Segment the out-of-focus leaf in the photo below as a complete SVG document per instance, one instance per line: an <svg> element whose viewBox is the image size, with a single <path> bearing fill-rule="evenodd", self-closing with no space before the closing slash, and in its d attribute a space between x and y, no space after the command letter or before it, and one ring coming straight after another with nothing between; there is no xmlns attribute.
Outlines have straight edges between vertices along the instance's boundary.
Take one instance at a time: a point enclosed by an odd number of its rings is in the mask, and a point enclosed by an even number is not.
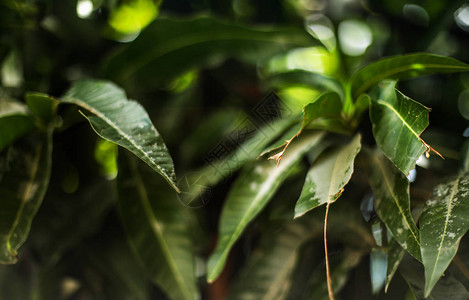
<svg viewBox="0 0 469 300"><path fill-rule="evenodd" d="M385 224L397 242L413 256L420 260L420 247L418 230L412 217L410 211L409 182L404 174L397 169L389 160L379 153L375 153L370 156L370 174L369 178L375 199L375 209L379 217Z"/></svg>
<svg viewBox="0 0 469 300"><path fill-rule="evenodd" d="M420 234L422 259L425 269L425 298L429 295L436 283L448 266L457 252L460 240L469 228L469 173L465 173L451 181L440 185L436 187L431 198L427 201L425 209L420 219Z"/></svg>
<svg viewBox="0 0 469 300"><path fill-rule="evenodd" d="M405 252L405 250L394 240L392 240L392 241L388 247L387 254L387 266L386 275L385 292L387 292L389 286L397 270Z"/></svg>
<svg viewBox="0 0 469 300"><path fill-rule="evenodd" d="M149 86L168 81L176 76L196 67L220 61L231 56L257 61L290 48L310 46L317 43L307 32L299 28L264 28L246 27L236 24L232 24L209 17L199 17L197 18L181 20L160 18L147 27L135 41L121 52L111 58L105 68L105 74L121 83L132 78L137 83Z"/></svg>
<svg viewBox="0 0 469 300"><path fill-rule="evenodd" d="M288 171L295 166L306 152L320 142L325 133L322 132L313 132L300 137L296 142L292 144L279 167L273 161L262 161L251 165L242 172L233 185L228 196L221 214L218 241L215 249L208 261L208 282L214 281L218 276L222 270L229 252L233 245L242 233L244 229L260 212L268 202L282 183L288 177Z"/></svg>
<svg viewBox="0 0 469 300"><path fill-rule="evenodd" d="M421 264L407 256L405 256L399 268L400 273L408 284L412 292L417 300L423 300L427 299L442 300L447 299L464 300L469 299L469 292L462 283L450 274L443 277L438 281L431 293L431 294L426 297L424 295L424 290L425 282L423 274L424 272Z"/></svg>
<svg viewBox="0 0 469 300"><path fill-rule="evenodd" d="M406 79L426 75L437 73L451 73L456 72L469 71L469 65L466 64L452 58L430 54L421 53L410 54L386 58L366 66L362 69L358 71L352 76L351 81L352 94L355 99L370 88L370 87L384 79Z"/></svg>
<svg viewBox="0 0 469 300"><path fill-rule="evenodd" d="M0 95L0 151L13 141L30 131L34 128L34 118L30 114L27 109L25 105L19 102L5 98Z"/></svg>
<svg viewBox="0 0 469 300"><path fill-rule="evenodd" d="M25 99L28 106L32 113L40 118L44 123L48 124L52 122L56 115L58 105L59 101L53 98L46 94L32 92L26 94Z"/></svg>
<svg viewBox="0 0 469 300"><path fill-rule="evenodd" d="M181 181L181 185L182 193L180 198L186 205L191 206L196 205L192 202L195 201L205 189L215 185L228 177L245 165L249 161L255 160L268 145L281 134L295 123L296 119L282 119L265 126L261 128L231 153L225 159L212 161L213 157L208 156L207 159L210 164L198 172L189 175Z"/></svg>
<svg viewBox="0 0 469 300"><path fill-rule="evenodd" d="M353 166L354 160L361 148L360 135L356 135L352 141L348 144L328 152L316 160L308 172L300 197L295 207L295 218L300 217L310 210L322 204L335 202L341 195L345 186L351 178L353 171Z"/></svg>
<svg viewBox="0 0 469 300"><path fill-rule="evenodd" d="M234 299L238 300L247 299L284 299L292 282L291 274L297 262L299 249L305 241L313 237L322 235L322 224L318 222L315 227L312 220L302 220L298 221L290 221L283 226L281 230L264 235L259 247L253 252L248 261L241 270L230 292L228 299Z"/></svg>
<svg viewBox="0 0 469 300"><path fill-rule="evenodd" d="M176 178L173 161L162 138L157 131L144 108L138 103L132 100L128 100L123 90L110 82L99 80L86 79L75 82L73 85L61 99L62 102L71 103L75 104L87 110L90 114L85 115L93 128L98 135L119 145L127 149L140 158L153 169L164 177L169 184L177 191L180 192L175 182Z"/></svg>
<svg viewBox="0 0 469 300"><path fill-rule="evenodd" d="M108 21L111 27L122 34L130 34L137 33L148 25L152 21L155 19L159 11L159 7L162 1L144 0L131 0L123 3L118 7L112 11Z"/></svg>
<svg viewBox="0 0 469 300"><path fill-rule="evenodd" d="M195 259L193 255L192 246L187 226L183 217L184 208L178 201L175 194L168 189L150 169L138 164L138 161L129 155L124 156L120 154L118 180L118 194L119 209L131 243L143 267L149 274L152 280L158 284L172 299L199 299L195 281Z"/></svg>
<svg viewBox="0 0 469 300"><path fill-rule="evenodd" d="M373 294L377 294L382 288L385 285L387 269L387 255L384 251L377 249L373 249L370 255L370 270L371 282L372 290Z"/></svg>
<svg viewBox="0 0 469 300"><path fill-rule="evenodd" d="M326 92L327 91L336 92L342 99L344 96L344 92L339 82L332 78L319 74L306 71L298 70L277 74L267 79L267 84L271 87L278 89L278 88L296 86L304 86L317 89L317 90Z"/></svg>
<svg viewBox="0 0 469 300"><path fill-rule="evenodd" d="M52 136L51 132L28 136L13 145L3 152L1 159L2 160L1 166L3 175L0 179L0 263L7 264L15 263L17 260L17 250L25 241L29 233L32 221L41 203L47 188L49 180L51 167Z"/></svg>
<svg viewBox="0 0 469 300"><path fill-rule="evenodd" d="M407 97L395 89L395 81L382 82L381 92L377 99L371 102L370 117L373 127L373 134L378 145L389 159L406 175L415 167L415 162L425 151L431 149L423 141L420 137L420 135L428 125L428 115L429 109Z"/></svg>

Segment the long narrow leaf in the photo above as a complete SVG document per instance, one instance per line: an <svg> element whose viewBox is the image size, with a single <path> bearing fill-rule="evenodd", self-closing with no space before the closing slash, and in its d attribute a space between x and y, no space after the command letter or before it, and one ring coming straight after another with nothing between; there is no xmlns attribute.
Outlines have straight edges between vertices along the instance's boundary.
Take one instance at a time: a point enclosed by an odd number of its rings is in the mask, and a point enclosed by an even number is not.
<svg viewBox="0 0 469 300"><path fill-rule="evenodd" d="M449 73L465 71L469 71L469 65L466 64L452 58L437 55L421 53L410 54L386 58L368 65L354 74L351 79L352 93L354 98L358 97L372 86L384 79L406 79L430 74L441 73Z"/></svg>
<svg viewBox="0 0 469 300"><path fill-rule="evenodd" d="M395 89L395 81L382 82L381 92L378 99L371 101L370 117L373 127L373 134L378 145L389 159L406 175L415 167L415 162L425 151L431 149L423 141L420 137L420 135L428 125L428 115L429 109L407 97Z"/></svg>
<svg viewBox="0 0 469 300"><path fill-rule="evenodd" d="M62 102L71 103L75 104L82 108L86 109L90 114L85 116L89 121L96 133L102 137L115 143L129 150L141 159L157 172L162 175L173 188L179 192L175 182L176 178L173 161L163 140L152 123L146 111L141 105L134 101L128 100L123 90L115 85L106 81L86 79L76 82L72 86L62 98Z"/></svg>
<svg viewBox="0 0 469 300"><path fill-rule="evenodd" d="M425 298L429 295L436 283L448 266L457 252L460 240L469 228L469 173L466 173L449 182L436 187L431 198L427 201L425 209L420 219L421 242L422 248L421 247L422 258L425 269Z"/></svg>
<svg viewBox="0 0 469 300"><path fill-rule="evenodd" d="M392 234L396 241L413 256L420 260L420 246L418 230L411 215L410 209L409 186L409 181L390 161L380 154L372 154L370 164L370 182L375 199L375 208L378 215Z"/></svg>
<svg viewBox="0 0 469 300"><path fill-rule="evenodd" d="M198 294L195 282L195 264L190 237L183 215L183 206L177 201L176 196L161 181L156 174L142 164L132 156L125 157L121 157L118 176L118 202L121 215L133 248L142 264L153 280L173 299L198 299Z"/></svg>
<svg viewBox="0 0 469 300"><path fill-rule="evenodd" d="M286 178L289 170L297 164L305 152L320 142L325 133L321 132L315 132L301 137L300 139L289 148L281 164L277 167L275 163L271 161L262 161L249 167L242 172L232 187L224 206L221 216L218 241L215 250L211 255L208 262L208 276L207 280L211 282L215 280L222 270L230 250L245 228L260 212L265 206Z"/></svg>
<svg viewBox="0 0 469 300"><path fill-rule="evenodd" d="M309 170L299 199L295 207L295 218L300 217L310 210L320 205L327 203L331 203L337 200L342 193L345 186L351 178L353 171L353 166L354 160L361 148L360 139L360 135L358 135L348 144L329 152L318 159Z"/></svg>
<svg viewBox="0 0 469 300"><path fill-rule="evenodd" d="M0 167L3 174L0 179L0 263L7 264L15 263L17 260L17 250L25 241L29 233L32 221L38 209L41 204L47 188L49 180L51 168L52 132L28 136L14 144L2 153Z"/></svg>

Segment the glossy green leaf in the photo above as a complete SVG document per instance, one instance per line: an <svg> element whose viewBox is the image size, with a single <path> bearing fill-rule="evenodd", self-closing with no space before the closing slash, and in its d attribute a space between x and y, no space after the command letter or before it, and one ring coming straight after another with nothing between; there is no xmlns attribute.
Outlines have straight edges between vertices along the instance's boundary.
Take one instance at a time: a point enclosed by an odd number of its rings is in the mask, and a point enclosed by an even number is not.
<svg viewBox="0 0 469 300"><path fill-rule="evenodd" d="M397 242L413 256L420 260L420 246L418 230L412 217L410 211L409 182L404 174L401 173L389 160L379 153L371 154L370 161L370 173L369 178L375 200L375 209L377 213Z"/></svg>
<svg viewBox="0 0 469 300"><path fill-rule="evenodd" d="M313 122L319 119L337 118L340 117L342 107L342 103L340 97L337 93L333 92L330 92L323 94L314 102L307 105L303 108L303 121L301 129L302 130L307 127Z"/></svg>
<svg viewBox="0 0 469 300"><path fill-rule="evenodd" d="M44 122L47 124L51 123L54 119L56 115L58 106L59 105L59 101L46 94L32 92L26 94L25 99L28 106L32 113L40 118Z"/></svg>
<svg viewBox="0 0 469 300"><path fill-rule="evenodd" d="M132 78L136 83L150 86L170 80L176 76L196 67L219 62L228 57L239 57L256 62L264 58L293 47L307 47L317 43L306 31L300 28L262 28L248 27L219 20L209 17L198 17L191 19L175 19L159 18L145 29L136 40L122 51L110 59L105 69L105 74L119 82L123 82Z"/></svg>
<svg viewBox="0 0 469 300"><path fill-rule="evenodd" d="M345 186L351 178L353 171L354 160L361 148L360 135L356 135L351 142L346 145L327 152L316 161L309 170L299 199L295 207L295 218L300 217L310 210L322 204L335 202L341 195Z"/></svg>
<svg viewBox="0 0 469 300"><path fill-rule="evenodd" d="M50 177L51 165L52 138L51 132L28 136L14 144L3 152L0 165L2 169L0 172L3 173L0 179L0 263L7 264L15 263L17 260L17 250L25 241L29 233L32 221L41 203L46 191Z"/></svg>
<svg viewBox="0 0 469 300"><path fill-rule="evenodd" d="M71 103L75 104L89 112L86 117L97 134L103 138L111 141L127 149L140 158L153 169L164 177L167 181L175 190L179 192L175 182L176 178L173 161L163 140L152 123L145 109L138 103L132 100L128 100L123 90L110 82L98 80L87 79L75 82L72 86L62 98L62 102Z"/></svg>
<svg viewBox="0 0 469 300"><path fill-rule="evenodd" d="M469 71L469 65L466 64L452 58L437 55L421 53L396 56L386 58L370 64L355 73L351 79L352 94L355 99L375 84L384 79L406 79L426 75L438 73L451 73L456 72Z"/></svg>
<svg viewBox="0 0 469 300"><path fill-rule="evenodd" d="M387 292L389 286L396 272L405 253L405 250L394 240L392 240L392 241L388 247L387 254L387 268L386 273L385 292Z"/></svg>
<svg viewBox="0 0 469 300"><path fill-rule="evenodd" d="M119 210L133 248L144 268L153 280L168 294L171 299L198 299L198 292L196 287L195 268L195 259L184 213L185 207L176 199L176 194L171 192L151 169L147 168L132 156L128 155L120 155L118 179L118 196Z"/></svg>
<svg viewBox="0 0 469 300"><path fill-rule="evenodd" d="M306 152L320 142L325 133L322 132L316 132L303 135L289 147L281 163L278 167L274 161L261 161L251 165L242 172L233 185L228 196L223 208L220 221L219 234L217 244L215 249L208 261L208 282L214 281L222 271L224 265L229 252L233 245L242 233L245 227L256 217L269 201L288 175L288 171L295 166Z"/></svg>
<svg viewBox="0 0 469 300"><path fill-rule="evenodd" d="M381 92L377 99L372 100L370 112L370 117L373 127L373 134L378 145L387 157L406 175L415 167L415 162L425 151L430 149L419 136L429 124L428 117L429 109L407 97L395 89L395 82L392 81L382 82Z"/></svg>
<svg viewBox="0 0 469 300"><path fill-rule="evenodd" d="M293 280L291 274L298 261L299 251L304 242L314 237L320 237L322 234L322 226L321 222L313 219L307 220L293 221L286 222L279 231L271 232L263 235L259 248L254 251L247 262L240 271L230 292L228 299L238 300L249 299L284 299Z"/></svg>
<svg viewBox="0 0 469 300"><path fill-rule="evenodd" d="M421 245L422 258L425 269L425 296L428 296L436 283L448 266L457 252L460 240L469 228L469 173L465 173L451 181L436 187L433 194L427 202L426 207L420 219Z"/></svg>
<svg viewBox="0 0 469 300"><path fill-rule="evenodd" d="M19 102L9 99L5 98L0 95L0 128L3 128L0 131L0 151L13 141L30 131L34 128L34 118L29 114L27 107L23 103Z"/></svg>

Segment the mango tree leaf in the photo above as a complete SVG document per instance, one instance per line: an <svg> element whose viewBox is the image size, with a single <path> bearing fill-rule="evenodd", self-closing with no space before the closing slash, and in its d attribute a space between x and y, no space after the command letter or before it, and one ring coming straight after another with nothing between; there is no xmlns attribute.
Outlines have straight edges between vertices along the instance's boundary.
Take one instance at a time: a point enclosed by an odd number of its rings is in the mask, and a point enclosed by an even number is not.
<svg viewBox="0 0 469 300"><path fill-rule="evenodd" d="M300 197L295 207L295 218L300 217L310 210L322 204L335 202L341 195L345 186L352 177L354 160L361 148L360 135L356 135L352 141L348 144L328 152L317 160L312 166L308 172Z"/></svg>
<svg viewBox="0 0 469 300"><path fill-rule="evenodd" d="M451 73L456 72L469 71L469 65L466 64L452 58L437 55L422 53L410 54L397 56L386 58L370 64L355 73L350 80L353 98L357 98L361 94L367 91L370 87L384 79L406 79L426 75L438 73Z"/></svg>
<svg viewBox="0 0 469 300"><path fill-rule="evenodd" d="M47 188L49 180L51 167L52 136L51 132L28 136L14 144L2 153L0 167L3 174L0 178L0 263L7 264L11 264L17 262L17 250L25 241L29 233L32 221L41 203Z"/></svg>
<svg viewBox="0 0 469 300"><path fill-rule="evenodd" d="M288 171L294 167L308 150L320 142L325 133L321 132L314 132L300 137L290 148L281 164L277 168L276 164L270 161L264 161L248 166L239 176L233 185L228 196L222 211L219 230L219 235L216 247L208 261L208 282L213 282L218 276L222 270L230 250L245 228L260 212L265 206L288 175Z"/></svg>
<svg viewBox="0 0 469 300"><path fill-rule="evenodd" d="M302 126L300 131L307 127L314 121L318 119L325 118L337 118L341 115L342 103L340 97L337 93L333 92L329 92L321 95L315 102L307 104L303 109L303 119Z"/></svg>
<svg viewBox="0 0 469 300"><path fill-rule="evenodd" d="M433 194L427 202L426 207L420 219L421 245L422 258L425 269L425 297L427 297L436 283L448 266L457 252L460 240L469 228L469 173L465 173L451 181L436 187Z"/></svg>
<svg viewBox="0 0 469 300"><path fill-rule="evenodd" d="M370 174L369 178L375 201L375 209L378 215L391 233L396 241L413 256L420 260L420 246L418 230L411 215L410 209L409 186L409 182L404 174L403 174L385 157L377 153L370 156Z"/></svg>
<svg viewBox="0 0 469 300"><path fill-rule="evenodd" d="M195 281L195 259L193 255L192 246L187 226L183 217L184 207L176 200L176 195L169 190L150 169L143 167L132 155L120 156L118 178L118 200L120 213L133 248L144 268L155 282L168 294L171 299L199 299Z"/></svg>
<svg viewBox="0 0 469 300"><path fill-rule="evenodd" d="M394 240L392 240L392 241L388 247L387 254L387 268L386 273L385 292L387 292L389 286L396 272L403 257L405 253L405 251L399 244L399 243Z"/></svg>
<svg viewBox="0 0 469 300"><path fill-rule="evenodd" d="M407 97L395 89L395 82L390 81L382 83L381 92L378 99L371 101L370 117L373 127L373 134L378 145L387 157L406 175L415 167L415 162L425 151L431 148L422 141L420 135L428 125L428 115L429 109Z"/></svg>
<svg viewBox="0 0 469 300"><path fill-rule="evenodd" d="M247 262L240 271L227 299L234 299L238 300L249 299L284 299L292 282L291 274L297 262L300 248L304 242L316 236L321 236L323 228L321 222L311 218L309 220L293 221L288 221L282 229L263 236L259 248L254 251Z"/></svg>
<svg viewBox="0 0 469 300"><path fill-rule="evenodd" d="M57 110L59 103L59 101L46 94L38 93L36 92L26 93L25 99L28 106L32 113L40 118L46 125L52 122L56 115Z"/></svg>
<svg viewBox="0 0 469 300"><path fill-rule="evenodd" d="M173 161L163 140L152 123L145 109L138 103L132 100L128 100L123 90L112 83L100 80L85 79L75 82L73 85L61 99L62 102L75 104L87 110L90 114L85 116L89 121L96 133L103 138L111 141L127 149L140 158L153 169L165 178L165 179L175 190L179 192L175 182L176 179Z"/></svg>
<svg viewBox="0 0 469 300"><path fill-rule="evenodd" d="M293 47L307 47L318 43L302 28L264 28L244 27L240 25L229 23L209 17L199 17L183 20L159 18L144 30L137 39L119 53L111 58L105 67L105 73L107 77L112 78L121 83L131 78L137 83L148 86L168 81L176 76L194 68L215 62L219 62L228 57L232 56L257 61Z"/></svg>
<svg viewBox="0 0 469 300"><path fill-rule="evenodd" d="M27 108L23 103L9 99L5 98L0 95L0 128L3 128L0 131L0 151L13 141L30 131L34 128L34 118L29 112Z"/></svg>

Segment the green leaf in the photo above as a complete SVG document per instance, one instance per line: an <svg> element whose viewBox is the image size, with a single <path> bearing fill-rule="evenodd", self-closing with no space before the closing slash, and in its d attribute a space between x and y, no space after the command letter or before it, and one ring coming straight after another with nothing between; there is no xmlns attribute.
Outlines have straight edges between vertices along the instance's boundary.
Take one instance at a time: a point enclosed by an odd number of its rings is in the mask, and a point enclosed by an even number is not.
<svg viewBox="0 0 469 300"><path fill-rule="evenodd" d="M307 47L318 43L302 28L264 28L246 27L207 17L198 17L196 18L183 20L159 18L144 30L137 39L119 53L111 58L105 68L105 74L120 83L132 79L139 84L150 86L170 80L176 76L196 67L219 62L228 57L238 57L257 62L262 59L293 47Z"/></svg>
<svg viewBox="0 0 469 300"><path fill-rule="evenodd" d="M313 122L319 119L323 119L336 118L340 117L342 107L342 103L340 97L337 93L333 92L329 92L321 95L315 102L307 104L303 109L303 121L302 126L300 132Z"/></svg>
<svg viewBox="0 0 469 300"><path fill-rule="evenodd" d="M358 133L349 144L335 149L318 158L314 163L308 172L300 197L295 207L295 218L300 217L310 210L320 205L327 203L331 203L337 200L342 193L345 186L352 177L354 160L361 148L360 136Z"/></svg>
<svg viewBox="0 0 469 300"><path fill-rule="evenodd" d="M416 53L391 57L383 59L368 65L355 73L350 80L353 98L356 98L366 91L375 84L384 79L406 79L426 75L438 73L451 73L456 72L469 71L469 65L466 64L452 58L437 55L422 53Z"/></svg>
<svg viewBox="0 0 469 300"><path fill-rule="evenodd" d="M154 172L140 164L133 156L127 155L120 155L118 179L118 200L120 213L133 248L144 268L155 282L168 294L171 299L198 299L198 293L196 288L195 267L195 259L187 226L184 217L184 207L177 201L176 194L172 193L162 182Z"/></svg>
<svg viewBox="0 0 469 300"><path fill-rule="evenodd" d="M369 178L375 200L375 209L377 213L397 242L413 256L420 260L420 247L418 230L411 215L410 209L409 186L409 182L405 176L387 159L381 155L376 153L371 155L370 160L370 174Z"/></svg>
<svg viewBox="0 0 469 300"><path fill-rule="evenodd" d="M229 252L232 247L250 221L254 219L265 206L288 175L288 171L294 167L308 150L320 142L325 133L321 132L314 132L300 137L296 142L292 144L283 159L281 164L278 167L273 161L260 161L249 166L241 173L233 185L228 196L222 211L219 230L219 235L216 247L208 261L208 282L213 282L218 276L222 270Z"/></svg>
<svg viewBox="0 0 469 300"><path fill-rule="evenodd" d="M387 254L387 268L386 273L385 292L387 292L389 286L396 272L403 257L405 253L405 251L399 244L399 243L394 240L392 240L392 241L388 247Z"/></svg>
<svg viewBox="0 0 469 300"><path fill-rule="evenodd" d="M141 159L153 169L165 178L165 179L175 190L179 192L175 182L176 178L173 161L163 140L152 123L145 109L136 101L128 100L123 90L110 82L99 80L86 79L75 82L72 86L62 98L62 102L75 104L87 110L91 114L85 115L96 133L103 138L111 141L127 149Z"/></svg>
<svg viewBox="0 0 469 300"><path fill-rule="evenodd" d="M421 245L422 258L425 269L425 296L427 297L436 283L448 266L457 252L460 240L469 228L469 173L465 173L451 181L440 185L436 187L432 195L426 204L426 207L420 219Z"/></svg>
<svg viewBox="0 0 469 300"><path fill-rule="evenodd" d="M32 221L41 203L46 191L50 177L51 165L52 133L48 132L35 135L28 136L14 144L2 153L0 165L0 174L4 173L0 178L0 195L2 195L0 201L0 263L7 264L11 264L17 262L17 250L25 241L28 235Z"/></svg>
<svg viewBox="0 0 469 300"><path fill-rule="evenodd" d="M34 128L34 119L28 111L26 106L20 102L5 98L0 95L0 128L3 128L0 131L0 151L13 141L30 131Z"/></svg>
<svg viewBox="0 0 469 300"><path fill-rule="evenodd" d="M373 127L373 134L378 145L387 157L406 175L415 167L415 162L425 151L431 148L422 141L420 135L428 125L428 115L429 109L407 97L395 89L395 82L389 81L382 83L381 92L378 99L371 101L370 117Z"/></svg>
<svg viewBox="0 0 469 300"><path fill-rule="evenodd" d="M322 232L322 224L315 219L310 218L309 220L305 219L298 221L289 221L284 224L280 230L264 234L259 247L252 254L247 262L240 271L233 286L230 291L228 299L234 299L238 300L249 299L284 299L293 279L291 275L297 262L300 248L304 242L316 236L321 236Z"/></svg>
<svg viewBox="0 0 469 300"><path fill-rule="evenodd" d="M26 93L25 99L28 106L32 113L40 118L44 122L47 124L51 123L54 119L56 115L59 101L46 94L38 93L36 92Z"/></svg>

